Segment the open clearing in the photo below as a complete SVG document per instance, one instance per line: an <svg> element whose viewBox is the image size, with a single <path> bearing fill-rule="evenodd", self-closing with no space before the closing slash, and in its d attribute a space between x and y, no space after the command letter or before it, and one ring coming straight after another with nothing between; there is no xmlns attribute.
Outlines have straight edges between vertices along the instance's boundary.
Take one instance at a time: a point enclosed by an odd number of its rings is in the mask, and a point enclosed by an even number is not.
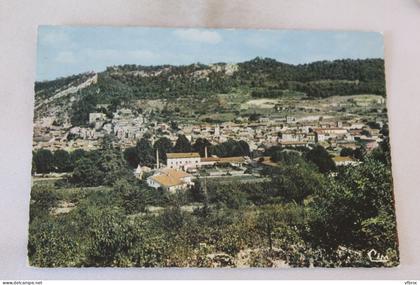
<svg viewBox="0 0 420 285"><path fill-rule="evenodd" d="M251 107L257 108L261 108L263 109L268 108L272 108L280 101L277 99L253 99L251 100L250 100L241 105L241 109L247 109Z"/></svg>

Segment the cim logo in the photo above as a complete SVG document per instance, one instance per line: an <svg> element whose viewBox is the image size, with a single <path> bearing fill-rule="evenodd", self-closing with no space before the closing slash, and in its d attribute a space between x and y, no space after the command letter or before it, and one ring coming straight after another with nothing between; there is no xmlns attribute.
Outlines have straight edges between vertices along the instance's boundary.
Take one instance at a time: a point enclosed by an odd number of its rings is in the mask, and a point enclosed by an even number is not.
<svg viewBox="0 0 420 285"><path fill-rule="evenodd" d="M390 259L385 255L383 255L378 252L374 249L371 249L367 254L371 262L375 262L384 263L388 261Z"/></svg>

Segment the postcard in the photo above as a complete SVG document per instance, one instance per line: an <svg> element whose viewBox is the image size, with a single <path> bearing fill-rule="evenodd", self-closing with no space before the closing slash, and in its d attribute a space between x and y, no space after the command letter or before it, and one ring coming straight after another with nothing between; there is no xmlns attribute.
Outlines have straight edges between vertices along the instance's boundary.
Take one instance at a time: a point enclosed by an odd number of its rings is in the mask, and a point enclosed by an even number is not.
<svg viewBox="0 0 420 285"><path fill-rule="evenodd" d="M28 253L29 265L36 267L254 267L393 267L399 265L399 256L391 168L384 65L384 43L382 34L374 32L227 29L185 29L129 27L40 26L38 31L37 70L35 88L32 175Z"/></svg>

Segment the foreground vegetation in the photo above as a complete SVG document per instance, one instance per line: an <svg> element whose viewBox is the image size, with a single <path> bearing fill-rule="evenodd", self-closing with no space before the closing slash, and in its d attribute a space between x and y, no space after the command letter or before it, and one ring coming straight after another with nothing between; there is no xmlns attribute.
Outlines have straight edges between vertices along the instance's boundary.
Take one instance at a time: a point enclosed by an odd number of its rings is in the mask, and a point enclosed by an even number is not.
<svg viewBox="0 0 420 285"><path fill-rule="evenodd" d="M83 155L75 161L75 168L67 178L55 181L34 181L31 196L29 240L29 258L31 265L45 267L70 266L135 266L142 267L165 266L193 267L242 266L395 266L399 263L388 148L386 143L366 157L360 165L335 169L322 149L292 151L270 150L276 167L266 167L262 173L267 179L256 182L238 183L235 179L222 183L215 181L199 180L192 189L175 194L149 188L141 181L134 179L122 152L106 144L94 154ZM389 259L383 264L368 258L368 252L373 249Z"/></svg>

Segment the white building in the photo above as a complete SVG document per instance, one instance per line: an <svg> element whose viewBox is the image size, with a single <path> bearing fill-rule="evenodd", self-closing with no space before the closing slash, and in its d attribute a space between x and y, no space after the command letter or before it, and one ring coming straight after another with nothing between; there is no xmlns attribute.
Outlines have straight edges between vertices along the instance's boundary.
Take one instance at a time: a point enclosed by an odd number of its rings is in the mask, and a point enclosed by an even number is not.
<svg viewBox="0 0 420 285"><path fill-rule="evenodd" d="M89 124L93 124L97 122L104 122L102 121L106 120L106 115L102 113L89 113Z"/></svg>
<svg viewBox="0 0 420 285"><path fill-rule="evenodd" d="M182 190L186 189L194 184L192 175L183 171L169 168L164 168L166 169L161 169L154 174L154 175L147 178L147 184L151 187L156 188L162 188L172 193L178 190Z"/></svg>
<svg viewBox="0 0 420 285"><path fill-rule="evenodd" d="M336 156L332 158L334 159L333 160L336 165L337 166L341 166L356 165L361 163L348 156L343 156L345 157L340 156Z"/></svg>
<svg viewBox="0 0 420 285"><path fill-rule="evenodd" d="M196 168L200 163L201 158L200 157L199 153L195 152L190 152L192 153L167 153L167 165L169 168L180 169Z"/></svg>
<svg viewBox="0 0 420 285"><path fill-rule="evenodd" d="M291 142L302 141L305 135L303 133L296 130L287 130L283 132L281 132L281 139L279 139L283 142L287 142L287 141Z"/></svg>
<svg viewBox="0 0 420 285"><path fill-rule="evenodd" d="M316 136L316 140L319 142L325 141L329 139L329 138L344 137L348 134L348 131L346 129L340 128L317 128L319 129L315 129Z"/></svg>
<svg viewBox="0 0 420 285"><path fill-rule="evenodd" d="M141 179L139 180L143 179L144 174L148 173L152 171L152 169L146 166L140 166L140 163L137 168L134 170L134 174L136 178Z"/></svg>
<svg viewBox="0 0 420 285"><path fill-rule="evenodd" d="M296 121L297 121L295 117L291 116L287 116L286 119L286 123L289 124L296 123Z"/></svg>
<svg viewBox="0 0 420 285"><path fill-rule="evenodd" d="M221 126L217 125L216 126L214 129L214 136L220 136L220 127Z"/></svg>

